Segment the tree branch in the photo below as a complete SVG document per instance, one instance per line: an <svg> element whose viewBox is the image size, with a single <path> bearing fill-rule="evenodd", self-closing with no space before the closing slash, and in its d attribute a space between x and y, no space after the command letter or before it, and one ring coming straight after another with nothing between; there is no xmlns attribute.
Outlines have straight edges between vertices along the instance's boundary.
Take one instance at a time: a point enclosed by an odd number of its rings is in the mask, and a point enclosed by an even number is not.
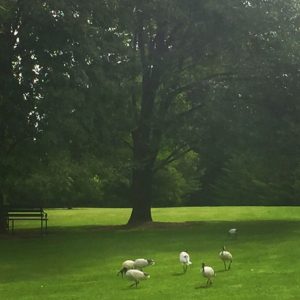
<svg viewBox="0 0 300 300"><path fill-rule="evenodd" d="M138 16L138 27L136 35L138 48L140 54L142 66L143 66L143 72L146 68L146 64L145 49L144 39L143 28L143 20L142 13L139 13Z"/></svg>
<svg viewBox="0 0 300 300"><path fill-rule="evenodd" d="M164 159L158 162L158 164L154 167L153 172L156 173L156 172L164 167L169 164L183 156L187 153L192 150L189 146L185 151L184 148L186 148L186 145L183 146L174 150Z"/></svg>
<svg viewBox="0 0 300 300"><path fill-rule="evenodd" d="M122 139L123 143L129 147L131 149L133 149L133 146L130 142L126 141L123 137Z"/></svg>
<svg viewBox="0 0 300 300"><path fill-rule="evenodd" d="M224 78L228 79L237 76L237 74L236 73L226 72L222 72L224 73L220 73L212 74L206 77L192 83L181 86L178 87L172 90L168 93L167 94L168 98L170 96L175 96L183 92L191 89L194 88L201 83L202 84L205 82L218 78L219 79Z"/></svg>

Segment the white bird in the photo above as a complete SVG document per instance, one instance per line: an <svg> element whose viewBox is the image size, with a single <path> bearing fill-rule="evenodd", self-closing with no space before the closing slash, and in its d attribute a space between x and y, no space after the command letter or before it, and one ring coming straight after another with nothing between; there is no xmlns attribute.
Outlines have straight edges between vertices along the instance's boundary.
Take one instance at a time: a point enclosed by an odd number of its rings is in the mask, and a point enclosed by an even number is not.
<svg viewBox="0 0 300 300"><path fill-rule="evenodd" d="M148 266L153 265L155 264L154 260L150 259L139 258L134 261L134 268L139 270L143 270L143 268Z"/></svg>
<svg viewBox="0 0 300 300"><path fill-rule="evenodd" d="M212 284L212 280L211 278L215 276L215 273L212 267L205 265L205 263L202 263L202 266L201 271L204 277L208 279L207 280L206 286L210 285Z"/></svg>
<svg viewBox="0 0 300 300"><path fill-rule="evenodd" d="M228 251L227 251L225 246L223 246L222 250L219 254L219 256L223 261L225 267L225 271L228 270L230 270L231 265L232 261L232 254ZM227 269L226 262L229 262L228 267Z"/></svg>
<svg viewBox="0 0 300 300"><path fill-rule="evenodd" d="M235 228L231 228L230 230L229 228L228 234L233 237L236 236L237 232L237 229Z"/></svg>
<svg viewBox="0 0 300 300"><path fill-rule="evenodd" d="M151 277L150 276L150 275L142 271L135 269L131 269L127 271L126 274L125 274L129 281L130 280L135 282L131 285L131 287L135 285L137 288L137 286L141 280L145 280Z"/></svg>
<svg viewBox="0 0 300 300"><path fill-rule="evenodd" d="M122 268L117 274L117 275L121 274L122 276L123 278L123 276L129 269L133 269L134 267L134 261L132 260L125 260L122 264Z"/></svg>
<svg viewBox="0 0 300 300"><path fill-rule="evenodd" d="M192 264L191 260L190 262L190 257L188 253L184 251L182 251L181 253L180 251L179 258L181 264L182 262L183 268L183 269L184 274L187 270L188 266Z"/></svg>

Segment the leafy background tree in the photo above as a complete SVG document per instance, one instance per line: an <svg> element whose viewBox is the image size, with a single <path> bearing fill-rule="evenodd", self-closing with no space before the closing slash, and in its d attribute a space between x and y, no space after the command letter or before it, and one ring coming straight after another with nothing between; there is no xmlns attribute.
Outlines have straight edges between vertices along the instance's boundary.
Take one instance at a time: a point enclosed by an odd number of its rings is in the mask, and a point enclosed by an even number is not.
<svg viewBox="0 0 300 300"><path fill-rule="evenodd" d="M83 206L129 206L133 208L129 223L133 224L152 220L150 206L260 204L267 205L298 204L299 196L299 34L299 4L294 0L261 1L180 1L174 0L152 1L118 0L108 1L73 1L1 0L0 5L0 106L0 131L1 137L0 154L1 198L0 205L3 216L4 205ZM2 216L2 229L5 224Z"/></svg>

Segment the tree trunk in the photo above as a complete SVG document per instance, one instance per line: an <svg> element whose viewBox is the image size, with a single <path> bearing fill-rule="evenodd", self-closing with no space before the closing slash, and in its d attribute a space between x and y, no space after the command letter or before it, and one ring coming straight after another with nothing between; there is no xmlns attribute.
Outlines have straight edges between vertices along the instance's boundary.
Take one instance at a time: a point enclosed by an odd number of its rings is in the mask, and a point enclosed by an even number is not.
<svg viewBox="0 0 300 300"><path fill-rule="evenodd" d="M132 211L128 224L131 225L152 222L151 210L152 194L153 170L153 164L155 160L156 156L151 152L150 141L150 134L149 136L150 128L146 124L142 124L140 128L136 130L132 133L133 143L133 163L132 178L131 189Z"/></svg>
<svg viewBox="0 0 300 300"><path fill-rule="evenodd" d="M7 225L6 212L6 208L5 208L2 195L0 195L0 233L6 232L7 230Z"/></svg>
<svg viewBox="0 0 300 300"><path fill-rule="evenodd" d="M138 45L138 56L141 62L142 70L141 103L137 127L132 133L133 147L133 163L131 188L132 212L128 224L139 224L148 222L152 222L151 210L152 198L152 189L154 169L154 165L157 155L160 142L160 136L156 129L157 121L155 118L155 98L160 85L160 80L162 71L161 67L163 59L163 53L166 51L164 35L159 26L156 33L148 35L145 30L145 22L149 21L143 14L144 7L141 5L140 9L137 9L137 27L136 34L137 42L134 46Z"/></svg>
<svg viewBox="0 0 300 300"><path fill-rule="evenodd" d="M132 176L132 212L129 220L127 225L134 225L141 224L149 222L152 222L151 210L152 194L151 196L152 184L152 177L153 175L151 170L147 169L134 169Z"/></svg>

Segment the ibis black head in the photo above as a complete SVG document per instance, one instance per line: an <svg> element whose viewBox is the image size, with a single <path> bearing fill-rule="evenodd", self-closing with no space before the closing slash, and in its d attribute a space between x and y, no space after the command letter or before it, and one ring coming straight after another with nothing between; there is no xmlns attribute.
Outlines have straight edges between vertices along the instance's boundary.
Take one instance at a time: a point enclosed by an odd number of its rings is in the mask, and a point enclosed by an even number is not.
<svg viewBox="0 0 300 300"><path fill-rule="evenodd" d="M144 276L147 277L149 276L149 274L145 272L143 272Z"/></svg>

